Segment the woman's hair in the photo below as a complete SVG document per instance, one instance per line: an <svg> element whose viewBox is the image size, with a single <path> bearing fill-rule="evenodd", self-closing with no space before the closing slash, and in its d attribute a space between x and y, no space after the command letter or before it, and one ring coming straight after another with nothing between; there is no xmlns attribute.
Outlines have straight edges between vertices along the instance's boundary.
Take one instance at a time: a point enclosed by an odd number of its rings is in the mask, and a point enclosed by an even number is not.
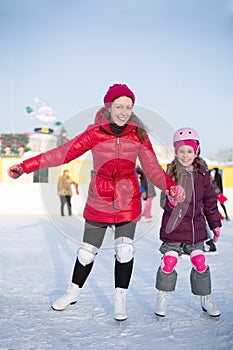
<svg viewBox="0 0 233 350"><path fill-rule="evenodd" d="M137 125L137 132L140 139L143 143L146 139L147 131L145 126L144 124L139 117L138 117L132 112L131 116L129 120L135 122ZM104 107L101 109L104 114L105 117L110 121L111 121L111 115L109 111Z"/></svg>
<svg viewBox="0 0 233 350"><path fill-rule="evenodd" d="M178 161L177 157L175 157L173 161L167 166L167 172L170 177L176 182L179 183L181 173L183 168ZM196 157L193 162L193 170L194 172L197 171L200 166L201 165L202 165L207 168L207 166L205 162L202 158L198 157Z"/></svg>

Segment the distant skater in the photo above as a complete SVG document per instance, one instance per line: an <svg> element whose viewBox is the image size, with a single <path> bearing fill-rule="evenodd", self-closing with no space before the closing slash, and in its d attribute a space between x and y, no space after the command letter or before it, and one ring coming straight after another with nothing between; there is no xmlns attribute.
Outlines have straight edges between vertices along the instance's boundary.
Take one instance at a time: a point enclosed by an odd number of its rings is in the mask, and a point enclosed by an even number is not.
<svg viewBox="0 0 233 350"><path fill-rule="evenodd" d="M224 196L222 196L223 194L223 188L222 177L219 172L219 168L216 167L210 170L210 172L211 178L213 182L217 196L219 200L219 202L224 212L225 216L225 220L228 221L231 219L229 218L225 204L225 200L228 199Z"/></svg>
<svg viewBox="0 0 233 350"><path fill-rule="evenodd" d="M68 170L64 170L62 176L59 177L57 188L57 192L60 199L61 205L61 209L60 207L61 212L61 216L64 216L64 209L65 205L67 205L68 211L68 215L71 216L72 214L72 205L71 201L72 193L72 185L76 185L76 189L78 184L70 178L69 172Z"/></svg>

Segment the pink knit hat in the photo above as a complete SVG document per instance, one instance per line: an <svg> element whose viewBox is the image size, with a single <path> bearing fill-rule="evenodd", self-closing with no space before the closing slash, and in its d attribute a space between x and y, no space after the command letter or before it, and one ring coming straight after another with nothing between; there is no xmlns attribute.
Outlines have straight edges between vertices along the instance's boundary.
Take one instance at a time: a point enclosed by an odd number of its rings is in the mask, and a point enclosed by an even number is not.
<svg viewBox="0 0 233 350"><path fill-rule="evenodd" d="M196 155L197 155L199 151L199 147L198 143L194 140L181 140L183 141L179 141L175 142L174 146L175 152L176 155L178 151L178 149L182 146L187 145L192 147L193 148Z"/></svg>
<svg viewBox="0 0 233 350"><path fill-rule="evenodd" d="M134 105L135 101L135 96L133 92L124 84L115 84L111 86L110 86L105 96L104 97L104 102L105 106L107 106L117 98L121 96L126 96L131 98L133 102Z"/></svg>

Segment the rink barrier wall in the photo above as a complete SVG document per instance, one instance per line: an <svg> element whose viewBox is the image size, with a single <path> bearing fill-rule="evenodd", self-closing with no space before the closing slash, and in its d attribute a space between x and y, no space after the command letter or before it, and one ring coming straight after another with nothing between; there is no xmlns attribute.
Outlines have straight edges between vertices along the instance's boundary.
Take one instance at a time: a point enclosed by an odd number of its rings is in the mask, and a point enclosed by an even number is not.
<svg viewBox="0 0 233 350"><path fill-rule="evenodd" d="M10 178L7 173L7 169L12 165L21 162L23 159L8 157L10 158L0 158L0 187L1 191L0 214L46 214L47 210L54 212L54 213L59 212L59 198L56 193L57 183L59 177L62 173L64 169L68 169L73 180L79 183L80 196L73 196L72 200L74 204L75 211L78 215L82 215L82 211L85 203L88 187L91 177L93 166L92 160L88 159L78 159L73 161L68 164L48 169L48 183L41 184L33 182L34 181L34 177L33 173L24 175L16 180ZM229 215L233 218L233 165L218 165L210 164L209 169L218 167L223 178L224 194L228 199L225 204ZM152 210L157 213L161 210L159 205L158 194L154 201ZM162 164L162 166L165 170L167 164ZM46 193L50 193L46 199ZM160 192L157 188L157 194ZM220 206L220 210L222 213L222 209Z"/></svg>
<svg viewBox="0 0 233 350"><path fill-rule="evenodd" d="M44 215L49 214L56 215L60 215L60 201L56 191L57 189L56 184L23 183L19 183L15 182L14 184L1 182L0 187L1 198L0 205L0 215L11 215L15 214L30 215L28 214L37 215ZM75 189L71 200L74 214L82 217L83 209L86 201L88 186L83 184L79 186L80 194L76 196ZM233 188L226 188L224 192L228 199L225 204L230 217L233 218ZM158 217L159 213L163 213L160 207L160 192L157 188L156 191L157 195L153 201L152 212L152 216ZM222 208L219 207L220 212L223 214Z"/></svg>

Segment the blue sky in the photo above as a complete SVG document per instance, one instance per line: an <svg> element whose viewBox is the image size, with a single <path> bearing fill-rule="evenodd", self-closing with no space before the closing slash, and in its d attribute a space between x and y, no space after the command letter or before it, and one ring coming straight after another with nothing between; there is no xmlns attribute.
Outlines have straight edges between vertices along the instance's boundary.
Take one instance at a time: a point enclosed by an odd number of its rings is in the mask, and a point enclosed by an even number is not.
<svg viewBox="0 0 233 350"><path fill-rule="evenodd" d="M214 156L219 150L233 147L232 129L233 105L233 0L128 0L122 1L102 0L98 1L92 0L40 0L0 0L0 97L1 124L0 132L21 132L33 130L33 123L25 111L26 105L33 105L35 96L45 100L53 107L58 120L64 121L81 111L102 103L103 96L109 86L116 82L127 83L135 93L137 104L160 113L173 127L191 126L197 129L201 137L203 156ZM159 125L154 125L152 120L151 126L159 131Z"/></svg>

